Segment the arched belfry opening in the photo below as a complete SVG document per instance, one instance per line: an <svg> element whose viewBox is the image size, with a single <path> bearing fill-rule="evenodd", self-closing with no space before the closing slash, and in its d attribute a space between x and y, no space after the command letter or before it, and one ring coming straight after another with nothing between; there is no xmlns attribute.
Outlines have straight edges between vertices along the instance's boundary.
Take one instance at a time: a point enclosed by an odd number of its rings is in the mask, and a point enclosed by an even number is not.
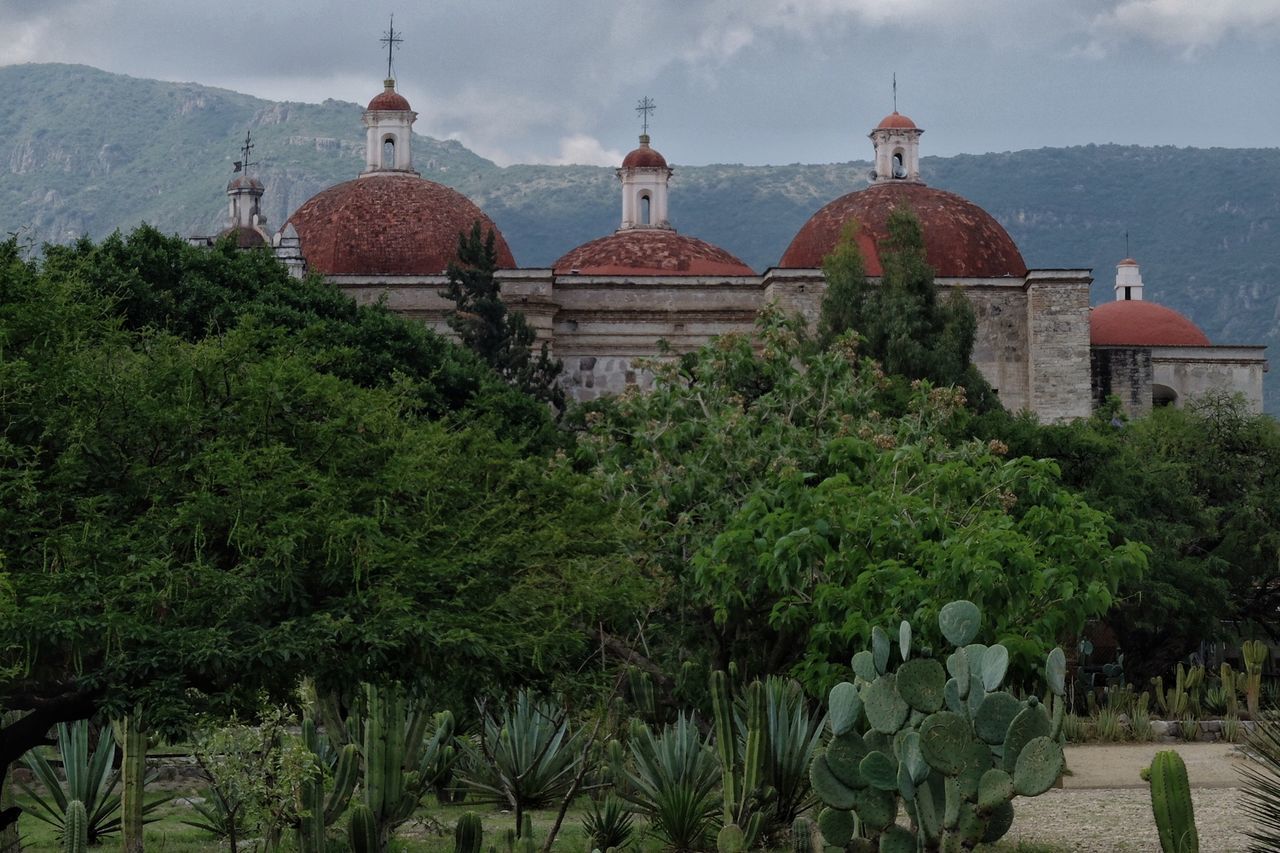
<svg viewBox="0 0 1280 853"><path fill-rule="evenodd" d="M652 199L649 192L643 192L639 194L638 215L638 224L648 226L652 224Z"/></svg>
<svg viewBox="0 0 1280 853"><path fill-rule="evenodd" d="M396 143L394 137L389 136L383 139L382 148L382 152L381 165L383 169L395 169L397 165L396 162Z"/></svg>

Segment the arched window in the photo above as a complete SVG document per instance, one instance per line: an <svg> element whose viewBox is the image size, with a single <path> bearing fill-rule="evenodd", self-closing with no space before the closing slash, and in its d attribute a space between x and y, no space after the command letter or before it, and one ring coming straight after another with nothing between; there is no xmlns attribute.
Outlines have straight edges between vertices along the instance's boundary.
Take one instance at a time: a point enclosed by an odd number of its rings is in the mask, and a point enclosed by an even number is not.
<svg viewBox="0 0 1280 853"><path fill-rule="evenodd" d="M894 152L892 160L892 176L896 179L905 179L907 176L903 152L900 150Z"/></svg>
<svg viewBox="0 0 1280 853"><path fill-rule="evenodd" d="M639 220L641 225L651 225L651 199L648 193L641 195L639 200L640 204L640 213Z"/></svg>
<svg viewBox="0 0 1280 853"><path fill-rule="evenodd" d="M383 140L382 151L382 167L385 169L394 169L396 165L395 148L395 142L393 138L389 137Z"/></svg>
<svg viewBox="0 0 1280 853"><path fill-rule="evenodd" d="M1168 386L1160 384L1152 384L1152 405L1156 408L1176 405L1178 397L1177 392L1172 388Z"/></svg>

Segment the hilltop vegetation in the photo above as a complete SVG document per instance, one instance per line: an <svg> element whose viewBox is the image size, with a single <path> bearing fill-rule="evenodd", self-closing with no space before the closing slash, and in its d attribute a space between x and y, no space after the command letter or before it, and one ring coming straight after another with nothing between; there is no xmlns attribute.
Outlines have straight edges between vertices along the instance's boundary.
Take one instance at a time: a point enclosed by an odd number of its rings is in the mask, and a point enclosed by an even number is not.
<svg viewBox="0 0 1280 853"><path fill-rule="evenodd" d="M358 105L330 100L320 104L275 103L211 87L135 79L82 66L26 65L0 68L0 169L0 232L22 231L22 240L67 242L85 234L97 238L144 221L183 234L216 232L224 219L226 182L245 128L253 128L265 188L264 209L273 228L315 191L359 173L363 142ZM1280 149L1193 149L1094 145L1078 147L923 159L922 169L929 183L960 193L986 208L1008 229L1032 267L1089 267L1096 271L1094 302L1109 299L1114 263L1124 255L1127 230L1152 298L1189 314L1216 342L1280 343L1280 261L1274 227L1280 212ZM547 265L568 249L616 228L618 205L613 169L581 166L497 166L453 142L417 137L414 162L423 175L454 187L476 200L501 227L521 265ZM804 220L825 202L864 185L868 162L753 167L737 165L679 166L679 151L664 151L676 165L672 219L678 228L723 246L759 270L774 264ZM1279 371L1267 377L1268 408L1280 412ZM850 154L868 154L851 143Z"/></svg>

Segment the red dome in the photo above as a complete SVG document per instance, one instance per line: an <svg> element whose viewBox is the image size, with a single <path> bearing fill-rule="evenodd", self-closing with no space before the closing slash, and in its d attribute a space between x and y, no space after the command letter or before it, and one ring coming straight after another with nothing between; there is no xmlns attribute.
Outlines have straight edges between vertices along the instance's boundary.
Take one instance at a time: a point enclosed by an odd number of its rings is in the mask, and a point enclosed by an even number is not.
<svg viewBox="0 0 1280 853"><path fill-rule="evenodd" d="M367 106L368 111L411 111L410 105L406 98L394 90L393 85L388 85L385 90L374 97Z"/></svg>
<svg viewBox="0 0 1280 853"><path fill-rule="evenodd" d="M879 124L876 129L917 129L916 124L909 118L895 111L884 118Z"/></svg>
<svg viewBox="0 0 1280 853"><path fill-rule="evenodd" d="M669 168L666 159L657 151L649 146L647 136L642 136L640 146L626 155L622 162L622 168L656 168L665 169Z"/></svg>
<svg viewBox="0 0 1280 853"><path fill-rule="evenodd" d="M554 274L561 275L573 272L585 275L678 275L701 276L751 276L755 274L746 264L724 250L696 238L679 234L669 229L640 228L617 231L613 234L587 243L567 253L553 264Z"/></svg>
<svg viewBox="0 0 1280 853"><path fill-rule="evenodd" d="M1115 300L1093 308L1090 313L1091 344L1103 346L1211 346L1210 340L1192 321L1173 309L1143 300Z"/></svg>
<svg viewBox="0 0 1280 853"><path fill-rule="evenodd" d="M459 233L468 232L478 219L482 229L495 231L498 266L511 269L516 265L509 248L494 224L474 203L453 189L418 177L392 174L364 177L338 184L312 197L289 218L298 233L301 251L310 270L327 275L440 275L457 255Z"/></svg>
<svg viewBox="0 0 1280 853"><path fill-rule="evenodd" d="M909 182L883 182L843 196L831 202L814 214L795 236L779 263L782 268L817 268L834 248L848 223L855 220L860 223L859 238L867 274L878 277L883 270L875 247L887 237L887 218L896 207L908 207L919 219L922 227L927 259L938 277L1025 277L1027 269L1019 250L1002 226L981 208L956 194Z"/></svg>

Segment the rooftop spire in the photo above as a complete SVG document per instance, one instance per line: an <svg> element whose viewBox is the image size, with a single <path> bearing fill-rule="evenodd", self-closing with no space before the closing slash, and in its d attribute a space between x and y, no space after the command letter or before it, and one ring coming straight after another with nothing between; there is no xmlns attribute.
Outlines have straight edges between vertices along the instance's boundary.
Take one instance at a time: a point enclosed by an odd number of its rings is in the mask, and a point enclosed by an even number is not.
<svg viewBox="0 0 1280 853"><path fill-rule="evenodd" d="M656 111L656 104L650 97L646 96L637 102L636 111L642 118L642 142L647 142L649 117L652 112Z"/></svg>
<svg viewBox="0 0 1280 853"><path fill-rule="evenodd" d="M896 72L892 72L892 91L893 113L898 113L896 77Z"/></svg>
<svg viewBox="0 0 1280 853"><path fill-rule="evenodd" d="M394 15L390 15L390 23L389 30L384 32L384 34L380 41L387 49L387 72L386 77L389 81L393 79L393 53L403 41L402 36L394 28Z"/></svg>
<svg viewBox="0 0 1280 853"><path fill-rule="evenodd" d="M234 162L234 166L233 171L238 173L243 171L247 178L250 166L255 166L259 163L250 161L251 152L254 147L251 141L251 131L247 130L245 139L240 150L243 159Z"/></svg>

